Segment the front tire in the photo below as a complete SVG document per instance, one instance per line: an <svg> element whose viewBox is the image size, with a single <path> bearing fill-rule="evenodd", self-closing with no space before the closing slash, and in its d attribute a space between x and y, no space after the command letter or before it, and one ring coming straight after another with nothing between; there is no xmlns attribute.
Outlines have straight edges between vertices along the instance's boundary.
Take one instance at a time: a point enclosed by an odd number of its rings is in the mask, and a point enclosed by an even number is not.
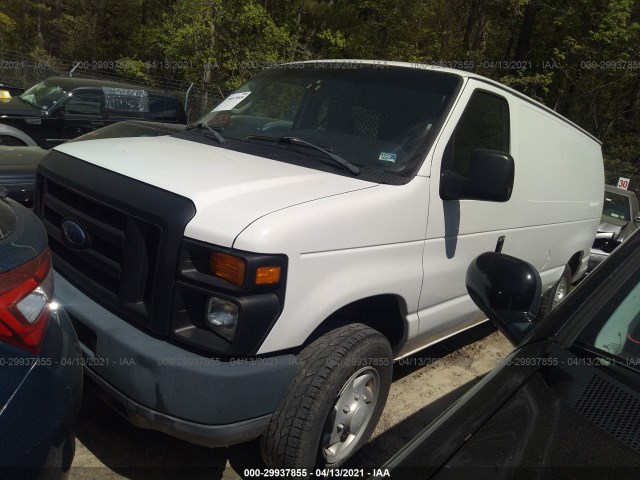
<svg viewBox="0 0 640 480"><path fill-rule="evenodd" d="M392 373L392 353L388 340L377 331L362 324L351 324L332 331L319 338L302 350L298 357L300 364L297 374L273 416L267 430L261 438L261 454L267 466L274 468L291 468L311 470L316 467L325 468L335 468L344 464L367 440L378 422L388 395Z"/></svg>
<svg viewBox="0 0 640 480"><path fill-rule="evenodd" d="M547 293L543 295L539 312L539 317L543 318L547 315L561 303L569 292L571 288L571 277L572 275L570 267L566 265L561 277Z"/></svg>

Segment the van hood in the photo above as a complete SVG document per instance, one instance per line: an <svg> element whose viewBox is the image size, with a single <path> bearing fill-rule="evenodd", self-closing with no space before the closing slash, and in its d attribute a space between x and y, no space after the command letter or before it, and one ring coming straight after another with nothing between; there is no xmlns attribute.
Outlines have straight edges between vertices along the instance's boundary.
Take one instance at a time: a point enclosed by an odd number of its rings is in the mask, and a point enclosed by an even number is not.
<svg viewBox="0 0 640 480"><path fill-rule="evenodd" d="M330 196L373 187L375 183L303 167L278 161L172 137L157 137L153 138L119 138L95 140L59 145L55 150L143 182L191 199L195 205L197 213L186 227L185 236L199 240L223 246L232 246L236 237L244 228L257 219L275 211Z"/></svg>

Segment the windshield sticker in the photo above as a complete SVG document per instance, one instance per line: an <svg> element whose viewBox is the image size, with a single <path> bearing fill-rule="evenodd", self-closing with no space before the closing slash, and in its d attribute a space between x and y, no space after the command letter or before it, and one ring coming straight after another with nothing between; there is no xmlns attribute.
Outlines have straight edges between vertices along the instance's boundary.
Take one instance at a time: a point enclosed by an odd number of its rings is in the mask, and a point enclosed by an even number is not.
<svg viewBox="0 0 640 480"><path fill-rule="evenodd" d="M232 109L241 102L248 96L249 96L251 92L241 92L239 93L231 94L215 108L214 108L213 112L217 111L230 110Z"/></svg>
<svg viewBox="0 0 640 480"><path fill-rule="evenodd" d="M398 156L394 153L381 152L379 158L380 161L395 163L397 157Z"/></svg>

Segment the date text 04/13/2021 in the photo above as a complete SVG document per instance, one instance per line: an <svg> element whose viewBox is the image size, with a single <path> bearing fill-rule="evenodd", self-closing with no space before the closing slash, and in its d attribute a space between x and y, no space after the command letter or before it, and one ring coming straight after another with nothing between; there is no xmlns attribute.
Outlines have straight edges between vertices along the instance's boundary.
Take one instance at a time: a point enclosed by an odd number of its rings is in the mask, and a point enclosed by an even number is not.
<svg viewBox="0 0 640 480"><path fill-rule="evenodd" d="M314 470L304 469L274 468L276 469L269 468L261 469L256 468L252 469L245 469L243 473L246 478L295 478L304 477L327 478L367 478L371 476L382 477L390 477L390 473L388 469L374 468L376 469L348 468L340 468L336 469L320 468Z"/></svg>

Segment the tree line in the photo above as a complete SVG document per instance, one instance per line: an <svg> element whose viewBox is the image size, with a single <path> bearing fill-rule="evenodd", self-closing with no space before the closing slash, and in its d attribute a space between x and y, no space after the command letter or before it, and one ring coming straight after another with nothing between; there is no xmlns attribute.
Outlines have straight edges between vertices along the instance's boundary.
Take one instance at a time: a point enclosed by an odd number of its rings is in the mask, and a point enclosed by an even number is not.
<svg viewBox="0 0 640 480"><path fill-rule="evenodd" d="M153 76L188 81L228 93L265 66L286 61L332 58L395 60L438 65L470 70L500 81L536 99L564 115L602 140L607 164L607 183L615 183L618 176L632 177L631 189L640 187L640 2L625 0L216 0L4 0L0 5L0 50L20 51L54 61L60 59L103 64L130 78L144 82Z"/></svg>

